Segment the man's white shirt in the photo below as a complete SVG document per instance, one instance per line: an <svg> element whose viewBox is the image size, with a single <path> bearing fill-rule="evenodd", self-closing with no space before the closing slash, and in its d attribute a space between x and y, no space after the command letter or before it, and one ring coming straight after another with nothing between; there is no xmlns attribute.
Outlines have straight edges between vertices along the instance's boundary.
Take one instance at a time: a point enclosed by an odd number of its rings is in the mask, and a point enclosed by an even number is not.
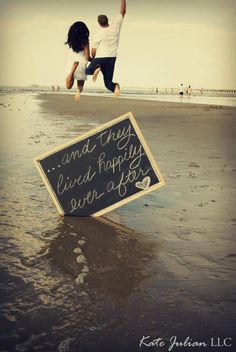
<svg viewBox="0 0 236 352"><path fill-rule="evenodd" d="M124 17L120 14L116 18L114 22L112 23L107 27L101 27L94 37L93 43L92 44L92 48L96 48L96 58L109 57L116 57L118 49L119 43L120 32Z"/></svg>

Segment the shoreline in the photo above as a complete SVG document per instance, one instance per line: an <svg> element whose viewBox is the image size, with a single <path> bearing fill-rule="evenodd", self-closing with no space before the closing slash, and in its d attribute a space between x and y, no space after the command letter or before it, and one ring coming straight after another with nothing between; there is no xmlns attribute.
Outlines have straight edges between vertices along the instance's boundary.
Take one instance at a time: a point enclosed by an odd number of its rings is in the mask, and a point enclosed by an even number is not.
<svg viewBox="0 0 236 352"><path fill-rule="evenodd" d="M197 96L193 95L189 97L185 95L182 98L178 95L162 94L140 94L132 93L128 94L124 93L121 93L120 97L117 98L120 99L136 100L145 101L152 101L166 103L184 104L203 105L213 106L221 108L222 107L236 107L236 97L206 96ZM81 96L89 97L110 98L114 98L111 93L99 93L87 92L85 91ZM75 93L70 91L66 92L62 92L38 92L38 94L55 94L70 95L74 95Z"/></svg>

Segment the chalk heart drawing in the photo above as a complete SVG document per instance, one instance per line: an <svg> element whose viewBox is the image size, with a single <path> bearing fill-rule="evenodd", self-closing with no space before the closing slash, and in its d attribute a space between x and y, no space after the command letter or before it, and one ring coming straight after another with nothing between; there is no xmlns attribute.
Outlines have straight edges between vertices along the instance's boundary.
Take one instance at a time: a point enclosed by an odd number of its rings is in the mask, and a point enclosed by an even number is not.
<svg viewBox="0 0 236 352"><path fill-rule="evenodd" d="M139 181L135 183L135 186L140 189L144 189L142 190L148 189L149 185L150 185L151 179L149 176L146 176L141 182Z"/></svg>

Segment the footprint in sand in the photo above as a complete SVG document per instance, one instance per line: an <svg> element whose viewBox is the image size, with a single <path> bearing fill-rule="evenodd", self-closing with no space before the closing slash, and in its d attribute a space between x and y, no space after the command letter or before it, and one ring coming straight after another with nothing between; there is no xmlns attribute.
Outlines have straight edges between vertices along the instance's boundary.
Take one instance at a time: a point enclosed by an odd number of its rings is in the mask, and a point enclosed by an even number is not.
<svg viewBox="0 0 236 352"><path fill-rule="evenodd" d="M200 166L195 162L190 162L188 166L191 167L195 168L199 168Z"/></svg>
<svg viewBox="0 0 236 352"><path fill-rule="evenodd" d="M78 244L82 246L86 243L86 241L82 239L78 241Z"/></svg>
<svg viewBox="0 0 236 352"><path fill-rule="evenodd" d="M79 263L86 263L87 261L84 255L83 254L79 254L81 255L77 256L76 260L78 264Z"/></svg>
<svg viewBox="0 0 236 352"><path fill-rule="evenodd" d="M82 253L82 250L78 247L74 249L73 252L78 254Z"/></svg>

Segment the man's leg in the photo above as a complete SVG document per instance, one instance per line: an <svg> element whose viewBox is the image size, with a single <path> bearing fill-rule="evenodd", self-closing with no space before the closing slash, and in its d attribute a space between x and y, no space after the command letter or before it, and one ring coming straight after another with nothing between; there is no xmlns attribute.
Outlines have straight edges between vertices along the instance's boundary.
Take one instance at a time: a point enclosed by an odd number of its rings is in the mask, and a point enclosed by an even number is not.
<svg viewBox="0 0 236 352"><path fill-rule="evenodd" d="M119 86L118 84L113 82L113 78L114 70L115 66L116 58L106 58L106 59L102 66L101 65L101 70L103 74L104 78L104 83L107 89L113 92L119 90ZM119 94L119 93L115 95L118 96Z"/></svg>
<svg viewBox="0 0 236 352"><path fill-rule="evenodd" d="M86 69L86 75L93 75L95 71L99 66L100 68L101 62L102 61L98 59L100 58L97 58L93 59L93 60Z"/></svg>

